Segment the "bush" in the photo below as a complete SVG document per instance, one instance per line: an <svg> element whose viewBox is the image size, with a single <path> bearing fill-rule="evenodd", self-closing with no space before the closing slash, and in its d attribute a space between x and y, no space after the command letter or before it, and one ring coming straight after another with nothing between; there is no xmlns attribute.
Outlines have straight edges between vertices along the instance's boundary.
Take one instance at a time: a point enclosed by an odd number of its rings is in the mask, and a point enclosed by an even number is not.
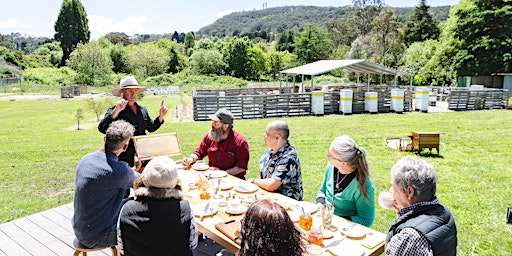
<svg viewBox="0 0 512 256"><path fill-rule="evenodd" d="M67 67L62 67L60 68L30 68L26 70L23 74L25 81L30 84L58 85L62 86L71 85L75 85L75 78L77 75L77 73L71 69Z"/></svg>

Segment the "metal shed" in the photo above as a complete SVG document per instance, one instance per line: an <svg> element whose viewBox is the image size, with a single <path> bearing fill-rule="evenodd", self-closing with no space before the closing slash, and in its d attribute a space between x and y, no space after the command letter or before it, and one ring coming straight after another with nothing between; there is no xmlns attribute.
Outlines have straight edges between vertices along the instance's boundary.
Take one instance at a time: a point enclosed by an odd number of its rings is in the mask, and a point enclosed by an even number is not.
<svg viewBox="0 0 512 256"><path fill-rule="evenodd" d="M286 87L288 87L288 74L297 74L302 75L302 85L304 85L304 75L308 75L311 76L311 87L314 87L314 77L318 75L338 69L345 69L357 73L359 78L359 74L368 74L369 79L371 74L380 74L382 84L382 75L395 75L395 85L397 76L405 75L410 76L410 85L412 85L413 74L388 67L363 59L351 59L349 60L321 60L286 70L280 71L281 76L286 73ZM370 82L368 78L368 87Z"/></svg>

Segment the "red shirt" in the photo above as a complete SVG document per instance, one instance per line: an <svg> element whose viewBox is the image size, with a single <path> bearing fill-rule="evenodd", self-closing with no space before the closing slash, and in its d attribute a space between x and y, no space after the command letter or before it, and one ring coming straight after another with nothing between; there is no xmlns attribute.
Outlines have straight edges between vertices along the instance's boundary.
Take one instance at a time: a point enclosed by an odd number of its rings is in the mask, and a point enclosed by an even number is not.
<svg viewBox="0 0 512 256"><path fill-rule="evenodd" d="M235 166L247 170L249 159L249 148L246 140L241 134L234 130L230 130L227 139L216 142L209 139L208 134L204 137L200 145L193 153L201 159L208 155L209 166L217 167L222 170L226 170ZM246 171L244 171L234 176L244 179L245 177Z"/></svg>

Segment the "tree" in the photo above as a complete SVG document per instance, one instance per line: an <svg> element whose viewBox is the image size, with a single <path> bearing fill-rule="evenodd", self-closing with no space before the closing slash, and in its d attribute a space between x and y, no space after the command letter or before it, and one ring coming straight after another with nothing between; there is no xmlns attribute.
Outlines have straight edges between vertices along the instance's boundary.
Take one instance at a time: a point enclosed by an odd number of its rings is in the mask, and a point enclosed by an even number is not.
<svg viewBox="0 0 512 256"><path fill-rule="evenodd" d="M178 42L176 43L183 43L181 42L180 42L180 38L178 32L176 31L174 31L173 36L172 34L171 40Z"/></svg>
<svg viewBox="0 0 512 256"><path fill-rule="evenodd" d="M297 56L298 61L302 64L305 64L319 60L328 58L329 55L332 49L332 42L328 36L327 30L320 27L316 25L310 24L302 31L296 39L294 52Z"/></svg>
<svg viewBox="0 0 512 256"><path fill-rule="evenodd" d="M253 45L253 44L248 37L238 38L239 37L229 38L229 41L226 46L224 54L224 59L227 66L226 73L238 78L247 78L248 73L247 72L250 67L249 50Z"/></svg>
<svg viewBox="0 0 512 256"><path fill-rule="evenodd" d="M109 32L111 33L107 33L104 37L108 39L111 43L115 45L117 44L121 44L124 46L130 45L131 43L131 42L127 34L123 32Z"/></svg>
<svg viewBox="0 0 512 256"><path fill-rule="evenodd" d="M190 67L192 71L198 74L208 75L211 74L215 74L219 75L223 73L223 68L225 64L222 59L222 55L219 51L215 50L198 49L191 55L190 60Z"/></svg>
<svg viewBox="0 0 512 256"><path fill-rule="evenodd" d="M126 47L123 46L119 44L116 44L110 48L110 57L113 63L113 68L112 68L115 73L128 73L127 60L127 52Z"/></svg>
<svg viewBox="0 0 512 256"><path fill-rule="evenodd" d="M512 6L508 0L496 0L492 1L480 0L474 0L473 5L468 8L461 8L455 14L458 18L454 31L454 35L461 43L459 50L454 58L453 67L457 72L459 76L476 75L489 75L493 73L508 73L512 72L512 28Z"/></svg>
<svg viewBox="0 0 512 256"><path fill-rule="evenodd" d="M114 104L112 98L107 98L109 97L102 99L93 99L91 98L87 99L87 105L89 109L93 110L96 116L98 122L99 121L101 116L105 111L105 109L107 109Z"/></svg>
<svg viewBox="0 0 512 256"><path fill-rule="evenodd" d="M108 51L100 46L99 42L92 42L85 45L80 43L75 51L72 52L70 57L67 62L68 66L78 73L77 80L78 83L96 86L109 84L108 76L112 71L113 64Z"/></svg>
<svg viewBox="0 0 512 256"><path fill-rule="evenodd" d="M88 43L90 38L90 33L88 25L88 20L86 16L86 13L80 1L81 0L63 0L60 12L54 27L56 32L55 39L60 42L63 50L63 56L61 62L61 66L64 66L71 53L79 43Z"/></svg>
<svg viewBox="0 0 512 256"><path fill-rule="evenodd" d="M402 65L400 69L414 74L413 84L418 86L423 85L430 85L432 81L432 77L428 75L428 71L424 68L426 64L435 54L436 50L439 46L439 41L430 39L422 42L415 42L408 47L404 53L402 57Z"/></svg>
<svg viewBox="0 0 512 256"><path fill-rule="evenodd" d="M410 20L406 24L404 31L405 37L405 42L407 46L408 46L415 42L421 42L430 39L437 39L441 32L438 26L439 22L429 11L430 6L425 5L426 0L420 0L420 5L415 7L414 12Z"/></svg>
<svg viewBox="0 0 512 256"><path fill-rule="evenodd" d="M263 75L267 73L267 66L268 68L267 60L265 54L261 48L257 47L250 47L248 50L249 65L247 71L247 77L250 79L254 80L258 80L259 79L261 75Z"/></svg>
<svg viewBox="0 0 512 256"><path fill-rule="evenodd" d="M158 47L156 43L150 42L137 45L132 45L128 46L127 57L127 65L129 73L135 74L137 78L141 80L146 77L151 76L155 76L166 72L169 66L169 62L170 58L165 49Z"/></svg>
<svg viewBox="0 0 512 256"><path fill-rule="evenodd" d="M294 32L291 30L285 30L279 35L278 40L276 44L276 50L279 51L287 51L291 54L294 50Z"/></svg>
<svg viewBox="0 0 512 256"><path fill-rule="evenodd" d="M77 130L80 130L80 121L83 117L83 110L82 108L78 108L76 113L75 115L77 119Z"/></svg>
<svg viewBox="0 0 512 256"><path fill-rule="evenodd" d="M190 56L192 53L192 49L194 48L195 42L195 38L193 32L188 32L185 37L184 43L184 47L185 51L187 54L187 56Z"/></svg>
<svg viewBox="0 0 512 256"><path fill-rule="evenodd" d="M391 7L388 7L383 9L377 17L375 17L372 23L373 27L371 33L367 36L369 43L373 49L373 53L369 60L388 66L395 66L399 64L399 61L404 50L403 40L403 35L399 27L396 15Z"/></svg>

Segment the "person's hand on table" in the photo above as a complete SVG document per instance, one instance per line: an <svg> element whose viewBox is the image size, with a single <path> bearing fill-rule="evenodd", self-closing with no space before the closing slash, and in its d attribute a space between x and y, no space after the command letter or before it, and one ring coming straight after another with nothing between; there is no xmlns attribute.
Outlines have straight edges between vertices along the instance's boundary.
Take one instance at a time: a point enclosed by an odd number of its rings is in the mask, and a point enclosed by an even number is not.
<svg viewBox="0 0 512 256"><path fill-rule="evenodd" d="M188 167L192 165L192 164L197 160L192 157L188 157L190 158L184 158L182 161L182 165Z"/></svg>

